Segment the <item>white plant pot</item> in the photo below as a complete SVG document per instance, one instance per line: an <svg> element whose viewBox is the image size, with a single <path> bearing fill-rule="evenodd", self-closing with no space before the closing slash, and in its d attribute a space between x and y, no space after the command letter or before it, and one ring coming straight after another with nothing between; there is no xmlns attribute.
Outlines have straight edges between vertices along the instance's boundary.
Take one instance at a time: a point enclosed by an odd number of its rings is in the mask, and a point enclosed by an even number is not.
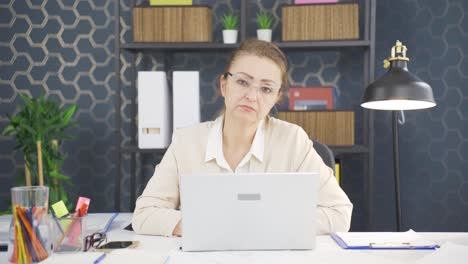
<svg viewBox="0 0 468 264"><path fill-rule="evenodd" d="M237 40L238 30L223 30L223 42L226 44L233 44L237 42Z"/></svg>
<svg viewBox="0 0 468 264"><path fill-rule="evenodd" d="M258 39L263 41L270 42L271 42L272 36L272 30L270 29L258 29L257 31L257 35Z"/></svg>

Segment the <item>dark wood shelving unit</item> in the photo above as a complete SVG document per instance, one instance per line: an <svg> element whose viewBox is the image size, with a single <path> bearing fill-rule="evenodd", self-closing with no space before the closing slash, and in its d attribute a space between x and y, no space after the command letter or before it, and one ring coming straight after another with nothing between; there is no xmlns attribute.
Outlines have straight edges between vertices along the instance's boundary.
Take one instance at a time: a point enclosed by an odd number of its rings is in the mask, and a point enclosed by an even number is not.
<svg viewBox="0 0 468 264"><path fill-rule="evenodd" d="M167 42L169 43L130 43L122 45L121 48L127 50L134 52L139 52L147 50L152 51L185 51L183 52L190 51L194 52L207 51L215 51L232 50L239 47L239 44L230 44L207 42L199 42L177 43L173 43Z"/></svg>
<svg viewBox="0 0 468 264"><path fill-rule="evenodd" d="M305 51L338 50L353 48L358 48L362 50L364 64L363 73L364 87L374 80L375 54L375 38L376 0L360 0L360 19L364 20L361 26L361 39L357 40L308 41L274 42L286 52L291 51ZM169 55L178 52L229 52L238 47L240 42L248 38L247 33L247 22L253 14L248 14L249 1L241 0L240 7L240 14L239 43L235 44L228 44L213 42L167 43L120 43L120 38L115 39L115 52L120 59L121 52L128 52L132 54L131 69L131 87L136 87L136 57L138 53L164 52ZM359 154L363 156L364 169L363 190L366 194L365 198L368 230L372 231L373 217L373 198L374 140L373 111L364 109L363 114L362 144L350 146L330 146L335 156ZM116 210L120 212L120 199L122 174L121 170L122 154L130 155L130 170L132 174L130 184L130 197L132 205L132 211L136 195L136 154L155 153L164 153L167 149L138 149L136 142L136 133L129 146L121 146L122 137L121 130L122 121L121 112L122 103L120 95L122 94L120 78L118 78L118 94L116 102L117 113L116 117L117 133L117 169L115 198ZM119 19L116 19L115 27L116 36L120 36L120 26ZM115 72L116 76L121 76L121 63L119 59ZM115 16L120 18L120 4L114 12ZM169 59L164 63L170 63ZM341 160L347 160L344 156Z"/></svg>
<svg viewBox="0 0 468 264"><path fill-rule="evenodd" d="M169 43L130 43L124 44L119 48L135 52L140 52L145 50L154 51L190 51L194 52L207 51L211 51L232 50L240 46L237 44L229 44L209 42L198 42L176 43L167 42ZM308 41L286 42L273 42L279 47L285 50L298 49L304 49L308 50L315 49L335 49L353 47L369 48L370 44L370 41L362 40L344 40L340 41Z"/></svg>

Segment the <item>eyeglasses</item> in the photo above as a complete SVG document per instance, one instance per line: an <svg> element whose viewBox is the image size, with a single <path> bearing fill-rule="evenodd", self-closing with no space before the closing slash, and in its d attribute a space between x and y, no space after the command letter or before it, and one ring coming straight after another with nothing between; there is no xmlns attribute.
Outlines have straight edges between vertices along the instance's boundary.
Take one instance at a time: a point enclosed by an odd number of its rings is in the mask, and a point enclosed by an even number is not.
<svg viewBox="0 0 468 264"><path fill-rule="evenodd" d="M102 242L107 241L107 237L105 233L97 232L85 237L85 247L84 251L88 251L91 248L95 248L99 247L102 243Z"/></svg>
<svg viewBox="0 0 468 264"><path fill-rule="evenodd" d="M272 81L267 81L267 83L261 83L259 86L255 84L253 78L243 73L234 73L226 72L224 75L226 78L228 75L231 76L234 82L235 87L240 90L247 90L251 88L252 87L256 88L257 92L264 97L276 97L280 88L277 84Z"/></svg>

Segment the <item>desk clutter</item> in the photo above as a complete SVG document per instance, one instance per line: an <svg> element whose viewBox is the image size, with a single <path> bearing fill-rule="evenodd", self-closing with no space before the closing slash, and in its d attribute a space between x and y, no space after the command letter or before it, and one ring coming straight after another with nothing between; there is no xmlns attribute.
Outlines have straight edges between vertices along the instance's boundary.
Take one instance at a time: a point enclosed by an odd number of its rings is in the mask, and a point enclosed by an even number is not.
<svg viewBox="0 0 468 264"><path fill-rule="evenodd" d="M51 253L50 247L51 243L47 212L48 208L49 188L42 186L30 186L26 187L15 187L11 189L12 203L12 218L10 228L10 239L13 238L8 247L13 249L9 251L9 261L13 263L26 263L39 262L49 257Z"/></svg>
<svg viewBox="0 0 468 264"><path fill-rule="evenodd" d="M29 186L25 187L15 187L11 189L12 199L12 218L9 233L10 240L7 247L9 256L10 263L33 263L40 262L48 258L53 252L68 251L83 251L84 232L85 228L84 220L88 210L90 202L90 198L79 197L74 214L71 216L62 200L52 206L52 222L48 215L49 188L45 186Z"/></svg>
<svg viewBox="0 0 468 264"><path fill-rule="evenodd" d="M52 205L52 213L55 226L53 234L54 241L53 248L54 252L76 252L83 251L84 247L84 238L86 226L86 217L91 199L79 196L76 206L74 215L69 213L63 201L60 201Z"/></svg>
<svg viewBox="0 0 468 264"><path fill-rule="evenodd" d="M317 247L313 250L248 251L223 251L201 252L186 252L179 250L180 238L156 236L138 235L123 228L131 222L132 213L99 213L86 215L86 231L107 229L110 238L128 240L136 239L140 241L139 247L129 249L117 249L103 256L103 252L83 252L57 253L51 254L40 264L68 263L93 263L101 258L100 264L139 263L169 264L226 263L266 263L270 264L281 263L369 263L390 264L433 264L438 263L465 264L468 257L468 233L428 233L410 232L388 233L383 232L367 233L356 233L352 232L341 234L346 240L348 236L357 236L361 240L364 234L368 241L369 234L376 237L397 236L409 238L414 236L434 242L441 247L434 250L350 250L341 248L329 235L317 236ZM8 225L12 216L0 216L0 226ZM0 252L0 263L9 263L5 252ZM112 229L108 228L113 221Z"/></svg>

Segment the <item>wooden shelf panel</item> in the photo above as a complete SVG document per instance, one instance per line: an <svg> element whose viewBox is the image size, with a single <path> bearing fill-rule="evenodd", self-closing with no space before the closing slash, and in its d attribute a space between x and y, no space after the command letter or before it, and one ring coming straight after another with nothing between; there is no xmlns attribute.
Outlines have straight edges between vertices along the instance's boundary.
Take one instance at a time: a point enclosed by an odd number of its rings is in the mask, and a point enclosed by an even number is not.
<svg viewBox="0 0 468 264"><path fill-rule="evenodd" d="M154 50L177 51L207 51L228 50L232 50L240 46L237 44L232 44L216 43L208 42L210 43L202 42L187 42L185 43L179 42L175 43L129 43L121 45L121 49L132 51Z"/></svg>

